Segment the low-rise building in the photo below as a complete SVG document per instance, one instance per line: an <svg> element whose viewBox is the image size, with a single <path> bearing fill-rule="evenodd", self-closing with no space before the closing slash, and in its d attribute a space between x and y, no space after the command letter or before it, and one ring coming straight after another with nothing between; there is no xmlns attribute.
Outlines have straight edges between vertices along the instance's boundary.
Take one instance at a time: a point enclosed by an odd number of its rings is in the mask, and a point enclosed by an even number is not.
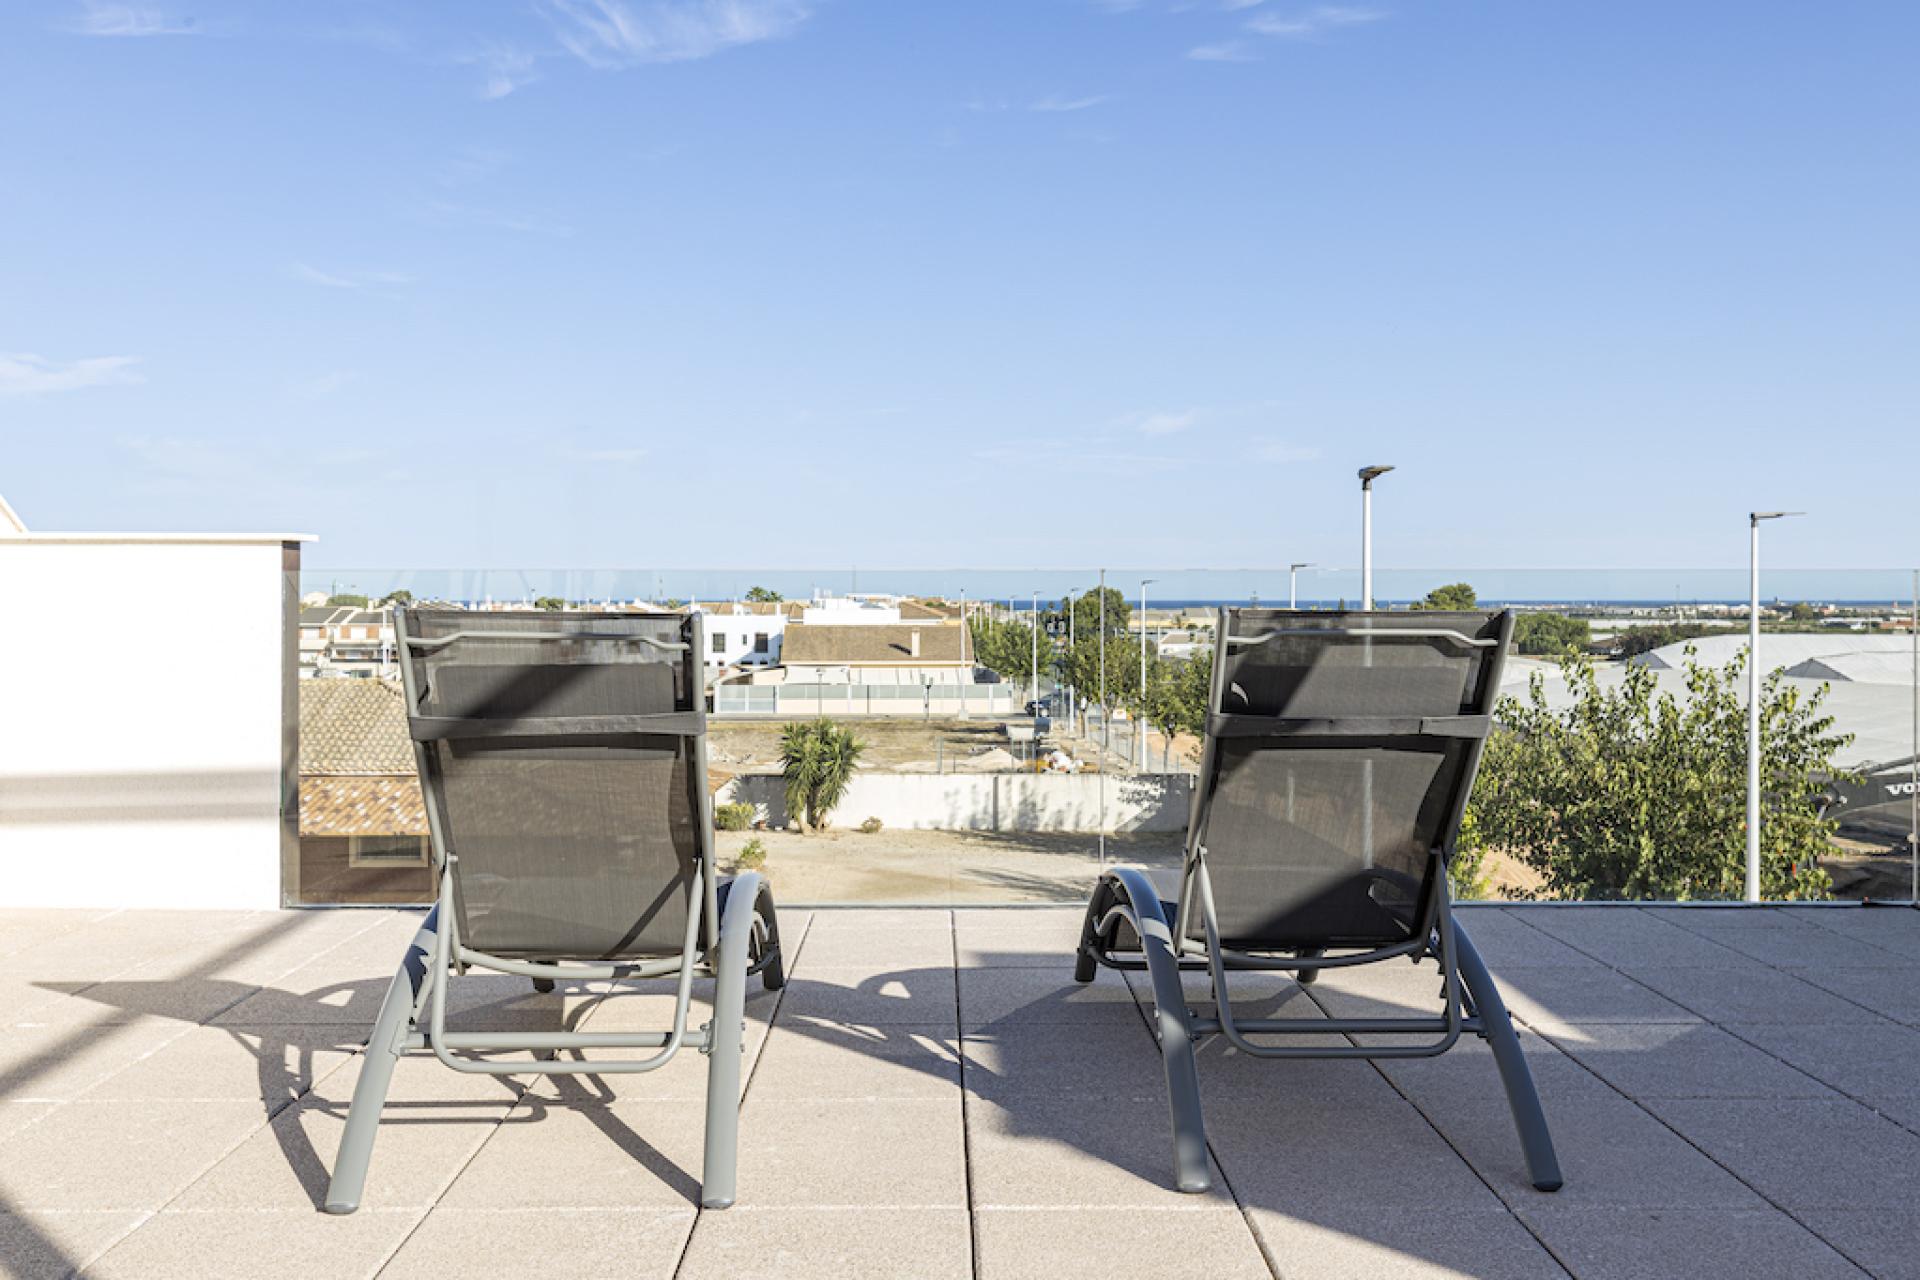
<svg viewBox="0 0 1920 1280"><path fill-rule="evenodd" d="M294 892L299 902L417 902L431 899L433 886L428 853L428 828L399 681L378 679L306 680L300 684L299 861Z"/></svg>

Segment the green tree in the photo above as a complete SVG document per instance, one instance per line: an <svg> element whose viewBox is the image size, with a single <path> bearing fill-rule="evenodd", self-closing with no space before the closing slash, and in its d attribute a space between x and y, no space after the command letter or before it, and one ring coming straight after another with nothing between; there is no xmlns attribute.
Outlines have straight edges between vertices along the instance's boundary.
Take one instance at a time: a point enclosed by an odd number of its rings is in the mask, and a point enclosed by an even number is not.
<svg viewBox="0 0 1920 1280"><path fill-rule="evenodd" d="M866 745L828 717L790 724L782 731L781 754L787 810L807 831L823 828L832 809L840 802L849 786Z"/></svg>
<svg viewBox="0 0 1920 1280"><path fill-rule="evenodd" d="M1560 660L1573 702L1560 711L1550 707L1537 674L1525 699L1502 699L1469 807L1478 839L1525 862L1545 878L1545 896L1570 899L1730 899L1744 892L1745 715L1742 659L1716 669L1693 661L1689 650L1684 701L1660 692L1652 670L1629 666L1620 687L1601 688L1591 659L1571 653ZM1832 882L1818 864L1836 823L1820 818L1815 801L1824 779L1835 775L1834 754L1850 741L1823 712L1824 688L1809 697L1782 683L1777 671L1764 684L1761 707L1763 795L1762 894L1773 899L1812 899L1829 897Z"/></svg>
<svg viewBox="0 0 1920 1280"><path fill-rule="evenodd" d="M785 599L780 593L761 586L755 585L746 592L745 601L759 603L780 603Z"/></svg>
<svg viewBox="0 0 1920 1280"><path fill-rule="evenodd" d="M366 608L369 603L369 598L365 594L350 593L336 593L328 597L327 605L333 607L345 607Z"/></svg>
<svg viewBox="0 0 1920 1280"><path fill-rule="evenodd" d="M411 606L414 602L414 596L410 591L403 589L397 589L387 594L385 598L385 603L392 606Z"/></svg>
<svg viewBox="0 0 1920 1280"><path fill-rule="evenodd" d="M1139 642L1127 630L1132 612L1122 593L1113 587L1086 593L1073 599L1069 610L1063 601L1062 614L1071 618L1070 643L1061 662L1063 678L1077 690L1084 703L1098 702L1102 687L1101 638L1103 619L1105 634L1105 688L1107 709L1126 703L1139 683Z"/></svg>
<svg viewBox="0 0 1920 1280"><path fill-rule="evenodd" d="M1035 640L1033 626L1018 620L996 620L977 614L968 625L975 663L993 671L1024 689L1033 684L1034 646ZM1042 664L1051 663L1052 641L1042 635L1038 646Z"/></svg>
<svg viewBox="0 0 1920 1280"><path fill-rule="evenodd" d="M1729 628L1698 623L1675 623L1650 624L1630 627L1616 634L1613 643L1615 651L1621 657L1633 657L1670 644L1725 632Z"/></svg>
<svg viewBox="0 0 1920 1280"><path fill-rule="evenodd" d="M545 611L561 611L565 609L567 603L562 598L550 596L541 596L536 599L534 603L537 609Z"/></svg>
<svg viewBox="0 0 1920 1280"><path fill-rule="evenodd" d="M1430 591L1424 599L1411 605L1413 610L1471 610L1477 607L1477 595L1471 585L1462 582L1440 586Z"/></svg>
<svg viewBox="0 0 1920 1280"><path fill-rule="evenodd" d="M1526 613L1518 616L1515 624L1514 644L1518 653L1532 655L1557 654L1585 649L1591 641L1591 629L1588 621L1553 613Z"/></svg>
<svg viewBox="0 0 1920 1280"><path fill-rule="evenodd" d="M1806 623L1819 621L1822 615L1814 606L1806 602L1801 602L1793 604L1789 611L1789 619L1796 623Z"/></svg>

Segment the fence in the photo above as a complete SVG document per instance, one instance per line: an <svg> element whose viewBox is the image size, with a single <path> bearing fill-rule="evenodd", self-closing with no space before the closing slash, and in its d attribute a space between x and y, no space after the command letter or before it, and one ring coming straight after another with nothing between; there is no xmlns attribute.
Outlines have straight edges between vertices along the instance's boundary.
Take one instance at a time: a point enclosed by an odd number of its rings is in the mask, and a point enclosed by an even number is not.
<svg viewBox="0 0 1920 1280"><path fill-rule="evenodd" d="M720 685L715 687L713 712L716 716L737 715L760 716L905 716L948 717L958 715L1007 716L1022 714L1026 699L1021 690L1012 684L922 685L810 684Z"/></svg>
<svg viewBox="0 0 1920 1280"><path fill-rule="evenodd" d="M1039 774L936 775L863 773L854 779L834 811L846 826L877 816L887 829L1053 833L1094 833L1102 830L1103 798L1106 831L1168 834L1186 830L1194 781L1190 774L1139 774L1119 776ZM717 802L754 804L757 819L779 829L788 822L783 779L777 775L743 775L726 782L715 796Z"/></svg>

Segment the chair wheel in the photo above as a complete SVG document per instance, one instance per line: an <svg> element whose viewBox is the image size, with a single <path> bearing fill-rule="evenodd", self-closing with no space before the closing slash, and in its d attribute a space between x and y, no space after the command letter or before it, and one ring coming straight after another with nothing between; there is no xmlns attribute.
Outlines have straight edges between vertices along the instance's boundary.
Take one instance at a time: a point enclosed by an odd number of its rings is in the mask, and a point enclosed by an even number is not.
<svg viewBox="0 0 1920 1280"><path fill-rule="evenodd" d="M539 978L533 978L532 984L535 991L542 994L552 993L555 989L555 983L553 979Z"/></svg>

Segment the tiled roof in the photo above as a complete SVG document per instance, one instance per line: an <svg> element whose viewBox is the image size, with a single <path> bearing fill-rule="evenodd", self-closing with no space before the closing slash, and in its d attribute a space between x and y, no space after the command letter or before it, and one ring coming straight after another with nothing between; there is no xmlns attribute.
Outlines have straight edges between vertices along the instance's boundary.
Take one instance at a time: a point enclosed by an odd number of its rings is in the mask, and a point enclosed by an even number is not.
<svg viewBox="0 0 1920 1280"><path fill-rule="evenodd" d="M304 836L348 836L427 835L428 830L420 786L415 777L342 777L308 776L300 780L300 833Z"/></svg>
<svg viewBox="0 0 1920 1280"><path fill-rule="evenodd" d="M813 664L911 663L956 664L967 660L964 628L958 623L931 622L890 624L795 624L785 629L782 652L782 665ZM920 635L919 656L913 655L913 635Z"/></svg>
<svg viewBox="0 0 1920 1280"><path fill-rule="evenodd" d="M399 682L374 679L343 678L300 680L300 773L305 776L406 776L415 774L415 751L408 732Z"/></svg>

